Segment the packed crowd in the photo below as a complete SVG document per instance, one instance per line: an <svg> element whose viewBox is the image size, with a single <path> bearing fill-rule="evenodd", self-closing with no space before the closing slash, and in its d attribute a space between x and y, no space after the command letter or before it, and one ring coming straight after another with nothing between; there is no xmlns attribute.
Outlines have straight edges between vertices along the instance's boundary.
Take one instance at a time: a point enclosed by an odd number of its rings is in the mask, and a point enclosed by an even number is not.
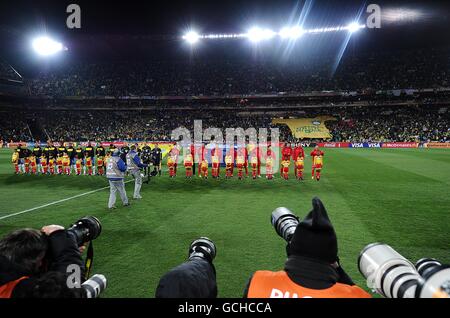
<svg viewBox="0 0 450 318"><path fill-rule="evenodd" d="M204 95L253 94L280 92L305 92L331 90L336 91L371 90L448 87L450 83L448 49L400 51L394 54L386 53L351 55L344 56L336 68L335 56L316 56L284 65L271 61L252 62L235 60L227 61L202 60L186 62L145 61L110 63L79 63L75 65L69 65L40 74L29 82L32 95L61 96L176 96Z"/></svg>
<svg viewBox="0 0 450 318"><path fill-rule="evenodd" d="M321 115L328 115L337 119L325 123L332 136L332 141L368 142L397 141L408 141L427 142L431 141L450 142L450 113L447 107L431 106L380 107L344 107L310 108L281 112L273 111L230 111L217 109L187 110L112 111L108 110L82 111L53 111L7 112L0 113L0 140L9 141L32 141L33 139L63 141L111 141L124 140L171 141L171 133L175 128L184 127L193 132L194 120L202 120L202 128L216 127L222 130L225 137L225 128L280 128L280 140L290 142L298 142L286 125L274 125L271 120L278 117L291 118L315 117Z"/></svg>
<svg viewBox="0 0 450 318"><path fill-rule="evenodd" d="M368 109L360 108L347 110L339 115L340 120L328 123L328 127L331 131L334 141L364 142L379 141L423 142L435 141L444 142L450 142L450 114L447 108L436 108L424 106L424 107L381 108L375 112Z"/></svg>

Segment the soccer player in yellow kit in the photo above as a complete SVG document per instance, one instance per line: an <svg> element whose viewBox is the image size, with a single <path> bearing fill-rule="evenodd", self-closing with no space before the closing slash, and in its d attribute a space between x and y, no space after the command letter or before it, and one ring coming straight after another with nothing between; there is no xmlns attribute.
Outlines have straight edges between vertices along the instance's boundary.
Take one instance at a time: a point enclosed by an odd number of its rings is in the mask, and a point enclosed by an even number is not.
<svg viewBox="0 0 450 318"><path fill-rule="evenodd" d="M167 160L167 165L169 170L169 174L170 178L171 178L175 177L176 173L175 164L175 159L171 156L169 156Z"/></svg>
<svg viewBox="0 0 450 318"><path fill-rule="evenodd" d="M205 158L201 161L200 168L200 176L207 180L208 177L208 162L206 158Z"/></svg>
<svg viewBox="0 0 450 318"><path fill-rule="evenodd" d="M69 156L66 152L64 152L62 157L63 173L67 175L70 175L71 170L70 168L70 164L71 160Z"/></svg>
<svg viewBox="0 0 450 318"><path fill-rule="evenodd" d="M212 158L212 177L215 178L219 178L220 172L220 160L218 156L216 155L215 154Z"/></svg>
<svg viewBox="0 0 450 318"><path fill-rule="evenodd" d="M42 173L44 174L48 174L48 161L46 156L44 155L42 155L40 159L40 161L42 169Z"/></svg>
<svg viewBox="0 0 450 318"><path fill-rule="evenodd" d="M318 146L317 145L310 155L313 157L312 174L312 179L316 178L317 182L318 181L320 180L320 176L323 165L323 160L324 152L320 150Z"/></svg>
<svg viewBox="0 0 450 318"><path fill-rule="evenodd" d="M34 174L38 173L37 172L37 161L35 155L32 153L29 157L29 164L31 169L31 173Z"/></svg>
<svg viewBox="0 0 450 318"><path fill-rule="evenodd" d="M11 160L14 165L15 170L15 174L19 174L19 153L16 151L14 151L12 155L12 159Z"/></svg>
<svg viewBox="0 0 450 318"><path fill-rule="evenodd" d="M257 178L258 168L258 159L256 155L252 155L250 161L252 172L252 178L255 179Z"/></svg>
<svg viewBox="0 0 450 318"><path fill-rule="evenodd" d="M281 173L282 177L286 180L288 180L289 176L289 172L290 160L283 160L281 163Z"/></svg>
<svg viewBox="0 0 450 318"><path fill-rule="evenodd" d="M184 164L186 176L186 178L192 178L193 174L193 157L191 153L188 153L184 158Z"/></svg>
<svg viewBox="0 0 450 318"><path fill-rule="evenodd" d="M300 156L298 156L296 161L295 162L295 166L296 176L297 180L303 180L304 162L304 158Z"/></svg>
<svg viewBox="0 0 450 318"><path fill-rule="evenodd" d="M62 156L63 154L62 153L58 153L57 155L56 162L57 168L57 172L58 174L62 174L63 173Z"/></svg>
<svg viewBox="0 0 450 318"><path fill-rule="evenodd" d="M76 175L81 175L82 171L83 161L83 159L76 157L75 161L76 171Z"/></svg>
<svg viewBox="0 0 450 318"><path fill-rule="evenodd" d="M246 161L244 156L242 152L240 150L239 152L236 159L236 163L238 172L238 177L240 181L243 177L243 170L245 167Z"/></svg>
<svg viewBox="0 0 450 318"><path fill-rule="evenodd" d="M268 180L272 180L273 178L273 158L270 156L269 155L266 159L266 177Z"/></svg>
<svg viewBox="0 0 450 318"><path fill-rule="evenodd" d="M226 178L230 178L233 177L233 158L230 152L225 156L226 174Z"/></svg>

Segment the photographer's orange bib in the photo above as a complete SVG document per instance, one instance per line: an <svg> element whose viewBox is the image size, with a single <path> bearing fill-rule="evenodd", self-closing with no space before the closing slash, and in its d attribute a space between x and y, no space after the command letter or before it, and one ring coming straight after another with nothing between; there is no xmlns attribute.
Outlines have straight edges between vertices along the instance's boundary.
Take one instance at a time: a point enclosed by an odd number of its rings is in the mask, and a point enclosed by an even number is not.
<svg viewBox="0 0 450 318"><path fill-rule="evenodd" d="M337 283L329 288L320 290L305 288L297 284L290 279L285 271L274 272L268 271L257 271L251 280L248 292L248 298L371 298L371 296L359 287Z"/></svg>

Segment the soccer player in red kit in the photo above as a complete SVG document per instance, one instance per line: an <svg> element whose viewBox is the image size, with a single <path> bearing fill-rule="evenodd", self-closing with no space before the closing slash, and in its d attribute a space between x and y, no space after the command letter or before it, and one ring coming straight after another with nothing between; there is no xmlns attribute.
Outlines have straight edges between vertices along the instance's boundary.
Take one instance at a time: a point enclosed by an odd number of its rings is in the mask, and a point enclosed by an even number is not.
<svg viewBox="0 0 450 318"><path fill-rule="evenodd" d="M37 161L35 156L33 155L35 154L31 154L31 156L29 158L29 164L31 168L31 172L32 174L36 174L37 172Z"/></svg>
<svg viewBox="0 0 450 318"><path fill-rule="evenodd" d="M204 157L199 166L200 176L205 179L209 178L208 177L208 162L206 158L205 159Z"/></svg>
<svg viewBox="0 0 450 318"><path fill-rule="evenodd" d="M260 170L261 166L261 162L260 149L258 145L254 145L249 153L250 160L253 160L253 162L251 162L252 172L252 177L253 175L253 171L255 162L256 160L256 167L257 177L261 177L261 172Z"/></svg>
<svg viewBox="0 0 450 318"><path fill-rule="evenodd" d="M50 174L53 174L51 175L55 174L55 160L54 158L50 158L48 162L49 170Z"/></svg>
<svg viewBox="0 0 450 318"><path fill-rule="evenodd" d="M206 151L205 146L203 143L200 147L199 145L197 149L198 157L198 168L199 166L198 172L198 176L201 177L202 177L202 173L201 168L203 162L206 158ZM207 160L206 162L209 164ZM207 175L206 176L207 178Z"/></svg>
<svg viewBox="0 0 450 318"><path fill-rule="evenodd" d="M88 171L88 175L92 176L93 171L92 167L93 167L92 157L86 157L86 166Z"/></svg>
<svg viewBox="0 0 450 318"><path fill-rule="evenodd" d="M48 164L47 157L44 155L42 155L40 159L41 164L42 168L42 172L43 174L47 174L48 172Z"/></svg>
<svg viewBox="0 0 450 318"><path fill-rule="evenodd" d="M215 178L219 178L220 174L220 159L217 151L215 151L212 157L212 177Z"/></svg>
<svg viewBox="0 0 450 318"><path fill-rule="evenodd" d="M169 176L170 178L174 178L176 175L175 163L175 159L171 156L169 156L167 160L167 164L169 172Z"/></svg>
<svg viewBox="0 0 450 318"><path fill-rule="evenodd" d="M318 146L316 146L312 152L310 154L313 160L312 171L312 179L316 178L317 181L321 180L320 179L321 170L323 166L323 160L324 152L320 150Z"/></svg>
<svg viewBox="0 0 450 318"><path fill-rule="evenodd" d="M304 155L304 150L300 143L297 143L297 144L293 151L293 159L294 163L296 163L299 157L304 158L305 154ZM297 164L295 164L294 171L294 173L297 177L298 176L297 169Z"/></svg>
<svg viewBox="0 0 450 318"><path fill-rule="evenodd" d="M290 160L283 160L281 163L281 172L280 170L282 177L286 180L290 179L289 178L289 172Z"/></svg>
<svg viewBox="0 0 450 318"><path fill-rule="evenodd" d="M103 175L104 173L104 166L105 160L104 162L104 157L98 156L97 159L97 170L99 175Z"/></svg>
<svg viewBox="0 0 450 318"><path fill-rule="evenodd" d="M236 164L238 172L238 178L240 181L243 177L243 168L248 169L244 166L246 165L245 161L246 162L244 155L244 150L240 149L242 150L238 150L236 161Z"/></svg>
<svg viewBox="0 0 450 318"><path fill-rule="evenodd" d="M290 160L292 155L293 150L292 149L290 145L291 144L286 143L282 149L282 161Z"/></svg>
<svg viewBox="0 0 450 318"><path fill-rule="evenodd" d="M272 151L271 146L272 145L268 145L266 155L266 178L270 180L274 179L273 178L274 171L275 153Z"/></svg>
<svg viewBox="0 0 450 318"><path fill-rule="evenodd" d="M230 152L227 153L225 157L225 162L226 168L225 166L226 174L226 178L230 178L233 177L233 169L234 163L233 156L230 150Z"/></svg>
<svg viewBox="0 0 450 318"><path fill-rule="evenodd" d="M244 146L240 149L242 150L241 156L242 154L244 158L244 165L243 167L245 170L246 177L248 177L248 151L246 146Z"/></svg>
<svg viewBox="0 0 450 318"><path fill-rule="evenodd" d="M189 151L184 158L184 165L186 174L186 178L192 178L193 174L193 170L192 170L194 162L193 157Z"/></svg>
<svg viewBox="0 0 450 318"><path fill-rule="evenodd" d="M171 150L169 154L170 157L172 157L174 166L174 170L175 176L177 172L178 158L180 153L180 149L179 149L178 145L175 145Z"/></svg>

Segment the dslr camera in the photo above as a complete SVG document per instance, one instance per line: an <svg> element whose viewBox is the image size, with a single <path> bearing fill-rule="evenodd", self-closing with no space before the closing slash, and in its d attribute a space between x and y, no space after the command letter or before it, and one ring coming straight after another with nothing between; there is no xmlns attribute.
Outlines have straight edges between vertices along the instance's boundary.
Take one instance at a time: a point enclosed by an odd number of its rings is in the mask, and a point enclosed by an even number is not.
<svg viewBox="0 0 450 318"><path fill-rule="evenodd" d="M196 258L200 258L205 259L209 262L212 263L214 259L216 256L216 247L213 241L206 237L199 237L201 238L195 240L190 244L189 251L188 259L191 260Z"/></svg>
<svg viewBox="0 0 450 318"><path fill-rule="evenodd" d="M96 217L92 216L87 216L80 219L70 226L66 231L72 235L75 239L79 248L86 243L91 241L97 238L101 233L102 227L100 221Z"/></svg>
<svg viewBox="0 0 450 318"><path fill-rule="evenodd" d="M87 256L85 264L86 270L86 278L88 278L93 259L93 250L92 241L100 235L102 230L102 226L99 220L93 216L87 216L80 219L70 226L66 231L73 236L79 247L83 246L86 243L90 242L90 246L88 247ZM106 289L107 283L106 277L100 274L96 274L83 282L81 286L84 291L86 298L96 298Z"/></svg>

